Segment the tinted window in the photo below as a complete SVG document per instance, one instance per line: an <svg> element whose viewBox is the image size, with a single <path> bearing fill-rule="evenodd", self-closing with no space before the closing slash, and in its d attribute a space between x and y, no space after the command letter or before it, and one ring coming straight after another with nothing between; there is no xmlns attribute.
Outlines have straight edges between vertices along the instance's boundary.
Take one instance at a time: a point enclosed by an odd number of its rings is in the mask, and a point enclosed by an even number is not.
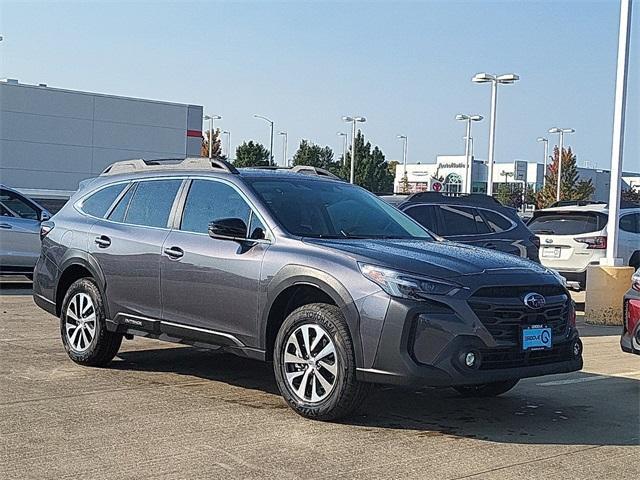
<svg viewBox="0 0 640 480"><path fill-rule="evenodd" d="M431 206L423 205L421 206L409 207L405 212L419 223L431 231L439 234L437 226L436 206Z"/></svg>
<svg viewBox="0 0 640 480"><path fill-rule="evenodd" d="M209 223L224 218L238 218L249 224L250 207L235 189L228 185L220 182L201 180L193 180L185 204L180 230L203 233L207 233Z"/></svg>
<svg viewBox="0 0 640 480"><path fill-rule="evenodd" d="M632 233L640 233L640 213L635 213L633 214L625 215L621 217L619 225L619 229Z"/></svg>
<svg viewBox="0 0 640 480"><path fill-rule="evenodd" d="M511 221L500 214L496 212L488 210L481 210L481 213L491 230L492 231L497 233L506 231L512 229L513 225Z"/></svg>
<svg viewBox="0 0 640 480"><path fill-rule="evenodd" d="M250 232L248 238L255 239L264 239L266 236L266 230L263 224L260 220L255 213L252 213L249 227L248 231Z"/></svg>
<svg viewBox="0 0 640 480"><path fill-rule="evenodd" d="M462 206L444 205L439 206L442 217L443 231L443 236L475 235L481 233L488 233L489 229L480 216L476 209Z"/></svg>
<svg viewBox="0 0 640 480"><path fill-rule="evenodd" d="M590 212L547 212L533 218L528 225L529 229L535 233L555 235L572 235L585 233L596 232L602 229L606 223L607 219L606 215Z"/></svg>
<svg viewBox="0 0 640 480"><path fill-rule="evenodd" d="M290 175L291 179L248 178L258 195L283 227L293 235L321 238L433 238L421 226L396 209L365 190L343 182L325 181L300 175Z"/></svg>
<svg viewBox="0 0 640 480"><path fill-rule="evenodd" d="M87 198L82 202L81 210L87 214L97 217L103 217L116 199L126 186L126 183L122 183L106 187L98 191Z"/></svg>
<svg viewBox="0 0 640 480"><path fill-rule="evenodd" d="M156 180L139 182L127 210L124 222L130 224L155 227L167 227L168 219L175 196L182 182L181 180Z"/></svg>
<svg viewBox="0 0 640 480"><path fill-rule="evenodd" d="M0 216L9 217L13 217L13 214L6 209L1 203L0 206Z"/></svg>
<svg viewBox="0 0 640 480"><path fill-rule="evenodd" d="M119 222L123 222L129 204L134 192L136 191L137 184L133 184L127 191L118 202L118 203L115 207L111 212L108 218L113 221Z"/></svg>
<svg viewBox="0 0 640 480"><path fill-rule="evenodd" d="M11 211L21 218L35 220L39 220L39 210L26 201L19 195L13 192L6 190L0 190L0 202L4 208Z"/></svg>

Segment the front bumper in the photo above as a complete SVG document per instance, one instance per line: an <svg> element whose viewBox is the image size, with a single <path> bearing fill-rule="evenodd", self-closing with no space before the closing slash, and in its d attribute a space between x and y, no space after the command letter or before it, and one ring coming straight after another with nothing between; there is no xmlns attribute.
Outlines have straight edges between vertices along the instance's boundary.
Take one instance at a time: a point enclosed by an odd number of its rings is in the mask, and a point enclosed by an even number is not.
<svg viewBox="0 0 640 480"><path fill-rule="evenodd" d="M371 366L356 369L359 380L377 383L416 386L446 386L469 385L576 371L582 368L582 346L576 328L568 325L561 336L554 334L552 349L524 352L519 345L496 341L474 313L465 299L454 299L448 296L446 305L433 302L415 302L392 299L388 308L375 357ZM472 350L480 360L472 369L464 364L464 354ZM578 354L574 355L574 348L578 348Z"/></svg>

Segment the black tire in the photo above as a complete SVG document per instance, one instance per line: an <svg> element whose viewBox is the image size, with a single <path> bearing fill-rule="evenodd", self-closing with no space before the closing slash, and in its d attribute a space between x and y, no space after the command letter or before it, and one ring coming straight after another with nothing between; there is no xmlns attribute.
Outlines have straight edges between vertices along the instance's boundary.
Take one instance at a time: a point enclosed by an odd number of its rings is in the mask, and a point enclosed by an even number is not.
<svg viewBox="0 0 640 480"><path fill-rule="evenodd" d="M110 332L106 329L104 303L100 291L92 278L83 278L76 281L70 286L65 295L62 306L60 318L60 331L63 344L68 356L76 363L87 366L105 366L114 358L120 347L122 340L122 334ZM71 343L65 326L67 321L67 313L71 300L79 293L88 295L92 300L95 312L95 334L86 349L78 352Z"/></svg>
<svg viewBox="0 0 640 480"><path fill-rule="evenodd" d="M281 326L274 345L273 366L278 387L285 400L295 412L304 417L317 420L330 421L344 417L352 413L363 401L369 392L370 384L357 381L356 376L356 364L353 343L345 319L341 312L336 306L326 304L316 303L302 306L291 313L285 320ZM329 392L327 397L318 402L306 401L298 396L285 378L287 368L284 361L284 357L287 341L294 332L303 325L314 325L319 327L329 336L335 347L335 357L337 373L333 378L333 387Z"/></svg>
<svg viewBox="0 0 640 480"><path fill-rule="evenodd" d="M515 387L519 381L519 379L514 380L502 381L484 384L467 386L454 386L453 388L465 397L493 397L505 393Z"/></svg>

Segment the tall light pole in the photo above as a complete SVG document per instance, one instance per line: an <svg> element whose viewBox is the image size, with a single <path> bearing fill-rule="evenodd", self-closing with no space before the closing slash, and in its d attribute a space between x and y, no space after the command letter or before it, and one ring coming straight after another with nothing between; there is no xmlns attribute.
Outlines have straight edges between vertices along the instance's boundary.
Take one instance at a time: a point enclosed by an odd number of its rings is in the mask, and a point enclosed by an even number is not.
<svg viewBox="0 0 640 480"><path fill-rule="evenodd" d="M403 178L407 176L407 136L405 135L397 135L397 138L403 141Z"/></svg>
<svg viewBox="0 0 640 480"><path fill-rule="evenodd" d="M618 44L613 126L610 181L610 190L608 207L609 211L607 228L608 240L607 245L606 256L600 263L611 266L622 266L622 260L618 254L618 238L619 228L618 215L620 206L624 135L628 71L629 63L629 53L632 0L620 0L620 7L619 32Z"/></svg>
<svg viewBox="0 0 640 480"><path fill-rule="evenodd" d="M561 128L555 127L548 130L548 133L555 134L557 133L559 136L559 153L557 175L557 184L556 201L561 201L561 186L562 164L562 158L564 146L564 134L570 134L575 132L575 130L571 128Z"/></svg>
<svg viewBox="0 0 640 480"><path fill-rule="evenodd" d="M366 117L348 116L342 116L343 121L352 123L352 150L351 154L350 177L350 183L353 184L355 179L355 166L356 156L355 152L356 146L356 126L357 122L366 122Z"/></svg>
<svg viewBox="0 0 640 480"><path fill-rule="evenodd" d="M471 125L473 121L481 121L484 117L480 115L474 115L458 114L455 118L459 121L466 121L465 152L465 193L472 193L472 163L471 144L472 140L471 133Z"/></svg>
<svg viewBox="0 0 640 480"><path fill-rule="evenodd" d="M230 135L231 135L230 131L226 131L226 130L222 132L222 134L227 136L226 147L227 160L231 160L230 141Z"/></svg>
<svg viewBox="0 0 640 480"><path fill-rule="evenodd" d="M209 127L208 152L208 156L210 160L212 157L213 135L214 127L214 121L223 118L219 115L206 115L205 114L204 119L209 121Z"/></svg>
<svg viewBox="0 0 640 480"><path fill-rule="evenodd" d="M544 169L542 185L545 186L546 182L547 167L548 153L548 139L543 137L538 137L536 142L543 142L544 146L544 155L543 159Z"/></svg>
<svg viewBox="0 0 640 480"><path fill-rule="evenodd" d="M338 132L337 135L343 137L343 165L346 165L346 155L348 138L348 134L343 132Z"/></svg>
<svg viewBox="0 0 640 480"><path fill-rule="evenodd" d="M519 80L519 76L512 73L508 74L496 75L485 73L478 73L471 79L475 83L491 83L492 87L491 98L490 127L488 161L489 163L488 174L487 195L493 195L493 180L494 158L495 134L496 117L497 95L497 90L498 84L511 84Z"/></svg>
<svg viewBox="0 0 640 480"><path fill-rule="evenodd" d="M283 136L283 166L286 167L288 166L287 160L288 150L288 134L286 131L282 131L278 133L280 134L279 135Z"/></svg>
<svg viewBox="0 0 640 480"><path fill-rule="evenodd" d="M268 118L264 116L256 114L252 115L256 118L261 119L269 123L270 125L270 150L269 148L270 156L270 164L274 164L273 148L274 132L274 122Z"/></svg>

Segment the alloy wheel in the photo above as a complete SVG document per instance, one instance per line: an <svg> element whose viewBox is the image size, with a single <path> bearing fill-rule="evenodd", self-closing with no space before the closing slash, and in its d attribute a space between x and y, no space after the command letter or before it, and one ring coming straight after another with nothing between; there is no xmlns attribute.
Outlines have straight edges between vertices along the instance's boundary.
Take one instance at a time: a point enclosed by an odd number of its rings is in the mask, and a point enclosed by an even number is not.
<svg viewBox="0 0 640 480"><path fill-rule="evenodd" d="M298 327L288 338L284 350L284 371L287 383L291 390L299 399L309 403L319 403L329 396L337 381L338 367L338 359L334 343L327 331L315 324L305 324Z"/></svg>
<svg viewBox="0 0 640 480"><path fill-rule="evenodd" d="M71 299L68 305L65 317L65 330L70 347L77 352L83 352L88 349L96 335L96 312L94 304L90 296L85 293L77 293Z"/></svg>

